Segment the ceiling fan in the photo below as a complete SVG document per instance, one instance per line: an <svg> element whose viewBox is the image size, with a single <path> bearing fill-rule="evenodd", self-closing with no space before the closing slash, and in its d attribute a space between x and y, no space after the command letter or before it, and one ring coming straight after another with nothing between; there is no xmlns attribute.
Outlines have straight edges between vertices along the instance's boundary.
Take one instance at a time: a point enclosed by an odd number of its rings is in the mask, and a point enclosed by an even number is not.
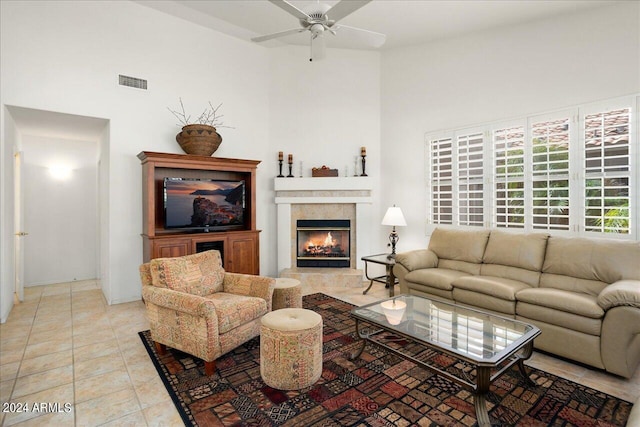
<svg viewBox="0 0 640 427"><path fill-rule="evenodd" d="M309 31L310 35L310 46L311 52L310 61L324 57L325 47L324 33L328 32L335 36L338 32L348 35L359 42L372 47L380 47L386 41L386 35L371 31L339 24L337 22L370 2L372 0L341 0L332 7L319 2L306 7L304 11L285 0L268 0L272 3L299 19L300 27L250 39L255 42L261 42L293 34Z"/></svg>

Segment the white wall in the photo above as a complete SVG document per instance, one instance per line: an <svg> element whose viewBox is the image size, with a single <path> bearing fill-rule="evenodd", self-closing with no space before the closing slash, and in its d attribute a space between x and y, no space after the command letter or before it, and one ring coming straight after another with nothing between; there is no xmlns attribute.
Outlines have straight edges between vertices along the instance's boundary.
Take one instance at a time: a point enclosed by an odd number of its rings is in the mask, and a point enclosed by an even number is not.
<svg viewBox="0 0 640 427"><path fill-rule="evenodd" d="M277 173L277 151L293 152L296 162L303 158L308 175L312 166L328 165L343 170L346 164L353 173L353 161L362 145L367 146L369 157L367 170L371 176L380 177L380 145L379 128L380 106L379 53L329 50L327 61L308 64L308 49L300 47L269 49L247 41L242 41L164 14L136 3L117 1L85 2L24 2L1 2L0 96L2 104L109 119L101 145L99 172L100 190L100 273L106 298L111 304L140 298L138 266L142 261L141 167L136 155L141 151L182 153L174 138L179 129L166 107L177 108L180 96L192 115L197 115L210 101L215 104L221 102L226 124L236 129L219 129L224 141L214 156L261 160L258 170L258 199L257 226L261 231L261 274L276 275L275 216L272 179ZM143 91L117 86L118 73L148 79L149 91ZM2 259L3 266L11 263L5 254Z"/></svg>
<svg viewBox="0 0 640 427"><path fill-rule="evenodd" d="M260 209L268 209L270 217L275 219L275 209L272 178L278 174L277 151L283 151L285 159L282 174L288 175L287 154L293 154L294 165L293 173L297 178L300 174L300 160L303 164L303 177L311 177L311 168L325 165L338 170L340 176L344 176L346 167L350 176L354 174L355 160L360 154L360 147L367 146L367 158L366 171L373 181L373 212L379 211L381 145L380 136L380 54L376 52L334 49L327 49L327 57L321 61L309 62L309 47L288 46L271 49L269 75L269 144L271 148L265 169L269 174L269 191L261 191ZM269 253L276 253L275 221L272 226L262 231L261 244L268 247ZM382 218L374 218L372 223L377 224ZM274 276L278 271L272 270Z"/></svg>
<svg viewBox="0 0 640 427"><path fill-rule="evenodd" d="M382 59L382 167L384 203L401 205L409 226L399 229L400 236L399 251L425 246L427 242L426 229L425 133L514 117L640 92L640 2L630 2L555 18L412 47L384 52Z"/></svg>
<svg viewBox="0 0 640 427"><path fill-rule="evenodd" d="M109 223L110 201L109 197L110 193L109 177L110 165L109 157L110 135L110 125L106 125L101 135L98 146L98 192L99 190L98 230L96 230L99 235L98 240L100 245L96 254L98 258L97 262L98 268L98 276L101 280L101 286L105 297L107 301L112 301L111 295L110 264L110 230Z"/></svg>
<svg viewBox="0 0 640 427"><path fill-rule="evenodd" d="M23 139L23 148L24 229L30 233L24 241L25 286L31 286L97 278L98 224L97 151L96 143L85 141L72 141L26 135ZM79 164L73 164L68 159L66 164L73 169L68 179L57 179L50 174L49 167L56 164L64 164L64 152L72 152ZM42 157L43 153L49 153L46 160Z"/></svg>
<svg viewBox="0 0 640 427"><path fill-rule="evenodd" d="M103 244L109 252L100 256L107 264L101 272L109 302L114 303L138 299L140 295L139 265L142 261L141 167L136 155L142 150L181 153L174 136L179 130L167 107L177 108L179 96L196 116L210 100L214 103L223 102L223 114L234 130L221 130L224 140L216 156L265 160L268 149L264 136L268 134L267 93L268 51L261 47L229 37L133 3L120 1L74 2L51 1L47 2L1 2L1 61L0 90L3 104L110 119L108 153L109 175L100 177L109 183L108 205L100 220L108 226L108 241ZM148 79L150 88L147 92L117 86L118 73ZM259 213L258 227L268 227L267 214ZM265 255L262 259L264 271L269 260ZM260 169L258 179L269 176ZM2 266L10 264L5 254Z"/></svg>
<svg viewBox="0 0 640 427"><path fill-rule="evenodd" d="M14 253L14 223L13 219L14 213L14 160L13 156L14 148L20 146L19 136L16 130L14 121L4 104L0 110L0 133L1 137L0 142L0 324L5 322L13 305L13 298L15 282Z"/></svg>

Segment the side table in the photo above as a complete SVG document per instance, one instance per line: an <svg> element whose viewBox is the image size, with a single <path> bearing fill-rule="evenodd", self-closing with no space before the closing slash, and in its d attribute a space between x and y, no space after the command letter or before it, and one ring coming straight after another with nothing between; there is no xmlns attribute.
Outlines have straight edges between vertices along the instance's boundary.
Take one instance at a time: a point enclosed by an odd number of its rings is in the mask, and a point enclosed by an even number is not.
<svg viewBox="0 0 640 427"><path fill-rule="evenodd" d="M379 254L367 256L361 258L365 263L365 277L371 281L367 289L363 291L363 295L367 293L375 282L384 283L385 287L389 289L389 296L394 297L394 286L399 282L396 278L393 272L393 268L395 265L395 258L387 253ZM373 277L369 277L368 272L368 264L369 262L377 264L385 265L386 271L385 275Z"/></svg>

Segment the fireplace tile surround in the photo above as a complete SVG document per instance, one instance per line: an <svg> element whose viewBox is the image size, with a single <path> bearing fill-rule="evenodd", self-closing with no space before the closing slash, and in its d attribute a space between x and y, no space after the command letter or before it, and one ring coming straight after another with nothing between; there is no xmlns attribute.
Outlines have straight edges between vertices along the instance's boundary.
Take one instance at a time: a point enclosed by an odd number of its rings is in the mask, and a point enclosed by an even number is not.
<svg viewBox="0 0 640 427"><path fill-rule="evenodd" d="M277 262L280 277L289 277L298 279L306 283L317 285L324 284L343 287L362 287L363 274L361 257L370 253L371 241L370 237L372 206L372 183L369 177L323 177L321 178L275 178L274 185L277 210ZM351 223L351 256L350 268L328 268L296 267L297 246L296 225L298 219L348 219Z"/></svg>

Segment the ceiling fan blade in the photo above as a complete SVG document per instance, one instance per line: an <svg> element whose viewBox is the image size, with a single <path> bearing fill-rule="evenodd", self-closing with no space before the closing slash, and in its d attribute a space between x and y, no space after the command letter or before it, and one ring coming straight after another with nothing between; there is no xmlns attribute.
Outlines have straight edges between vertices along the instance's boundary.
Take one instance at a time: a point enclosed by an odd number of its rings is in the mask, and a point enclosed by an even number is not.
<svg viewBox="0 0 640 427"><path fill-rule="evenodd" d="M385 43L386 39L386 35L384 34L362 29L343 25L337 25L332 28L341 34L344 33L349 35L347 36L354 40L373 47L380 47Z"/></svg>
<svg viewBox="0 0 640 427"><path fill-rule="evenodd" d="M306 20L311 19L308 14L298 8L285 0L269 0L270 2L284 10L297 18L302 20Z"/></svg>
<svg viewBox="0 0 640 427"><path fill-rule="evenodd" d="M323 59L325 56L326 51L325 44L325 40L323 34L319 34L317 35L311 34L311 45L310 43L311 54L310 61L315 61Z"/></svg>
<svg viewBox="0 0 640 427"><path fill-rule="evenodd" d="M296 29L292 29L279 32L267 35L255 37L251 38L252 41L257 42L261 42L288 35L303 32L308 30L304 28L298 28Z"/></svg>
<svg viewBox="0 0 640 427"><path fill-rule="evenodd" d="M372 0L342 0L332 7L326 14L329 20L336 22L357 10L365 5Z"/></svg>

